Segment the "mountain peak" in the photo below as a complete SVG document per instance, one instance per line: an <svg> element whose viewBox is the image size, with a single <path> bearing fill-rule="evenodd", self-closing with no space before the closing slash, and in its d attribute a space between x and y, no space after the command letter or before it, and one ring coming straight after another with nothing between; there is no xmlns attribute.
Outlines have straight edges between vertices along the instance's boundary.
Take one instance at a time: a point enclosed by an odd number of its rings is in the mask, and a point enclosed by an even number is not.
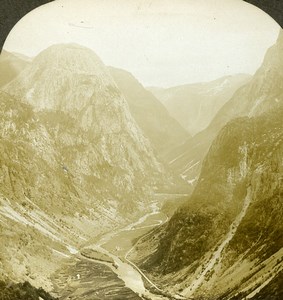
<svg viewBox="0 0 283 300"><path fill-rule="evenodd" d="M103 101L104 97L98 97L99 93L107 92L112 94L113 101L123 101L118 96L118 92L115 84L108 70L100 59L91 49L75 44L57 44L49 47L36 56L31 64L14 80L3 88L7 91L18 98L33 105L37 110L48 109L52 109L64 111L70 113L76 113L86 109L94 101L98 102Z"/></svg>
<svg viewBox="0 0 283 300"><path fill-rule="evenodd" d="M46 68L46 63L48 63L48 68L54 68L63 69L69 71L83 73L91 75L98 75L105 71L106 69L99 57L90 49L80 45L76 44L55 44L42 51L34 60L34 63L40 67L43 64Z"/></svg>

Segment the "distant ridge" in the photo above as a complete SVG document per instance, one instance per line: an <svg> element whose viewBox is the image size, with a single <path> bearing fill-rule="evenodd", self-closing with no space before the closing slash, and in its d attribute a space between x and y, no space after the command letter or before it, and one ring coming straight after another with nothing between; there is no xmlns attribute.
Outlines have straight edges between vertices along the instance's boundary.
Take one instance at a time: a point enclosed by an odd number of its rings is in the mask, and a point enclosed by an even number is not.
<svg viewBox="0 0 283 300"><path fill-rule="evenodd" d="M149 89L165 106L173 117L190 133L194 135L206 128L209 124L217 112L233 95L237 89L248 82L251 78L251 76L246 74L238 74L231 76L226 76L210 82L187 84L164 89L151 87Z"/></svg>

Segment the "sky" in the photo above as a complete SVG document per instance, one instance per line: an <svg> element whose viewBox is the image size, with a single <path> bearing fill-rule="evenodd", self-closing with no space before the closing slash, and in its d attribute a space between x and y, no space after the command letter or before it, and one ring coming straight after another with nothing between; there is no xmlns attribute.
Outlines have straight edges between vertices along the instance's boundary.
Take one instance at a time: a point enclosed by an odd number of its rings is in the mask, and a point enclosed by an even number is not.
<svg viewBox="0 0 283 300"><path fill-rule="evenodd" d="M189 83L210 81L226 75L241 73L254 74L261 64L267 49L276 42L280 27L273 19L258 8L240 0L86 0L58 0L39 7L28 14L17 23L8 36L3 48L7 51L20 53L32 57L51 45L61 43L76 43L92 49L102 60L105 64L124 69L130 72L145 86L169 87Z"/></svg>

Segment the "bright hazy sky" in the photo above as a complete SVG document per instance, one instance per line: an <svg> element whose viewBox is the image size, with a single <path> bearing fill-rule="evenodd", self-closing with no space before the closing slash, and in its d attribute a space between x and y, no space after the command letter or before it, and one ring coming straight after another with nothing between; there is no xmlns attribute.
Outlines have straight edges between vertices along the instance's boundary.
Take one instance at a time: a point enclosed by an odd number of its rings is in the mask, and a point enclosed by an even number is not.
<svg viewBox="0 0 283 300"><path fill-rule="evenodd" d="M42 6L34 10L19 21L9 35L4 46L5 50L24 54L28 56L34 56L52 44L73 42L86 46L94 50L105 64L125 69L131 72L146 86L161 86L165 87L195 82L210 81L225 75L240 73L246 73L253 74L260 65L267 49L276 42L279 32L279 25L270 17L259 9L240 0L87 0L58 0Z"/></svg>

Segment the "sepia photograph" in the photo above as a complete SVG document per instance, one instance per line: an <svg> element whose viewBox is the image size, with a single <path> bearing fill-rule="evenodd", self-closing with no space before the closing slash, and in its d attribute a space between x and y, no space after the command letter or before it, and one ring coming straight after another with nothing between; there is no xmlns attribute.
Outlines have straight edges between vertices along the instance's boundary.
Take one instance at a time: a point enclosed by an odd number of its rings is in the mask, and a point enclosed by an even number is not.
<svg viewBox="0 0 283 300"><path fill-rule="evenodd" d="M18 21L5 39L0 58L0 300L261 300L283 300L283 31L278 22L260 8L240 0L57 0L34 8Z"/></svg>

